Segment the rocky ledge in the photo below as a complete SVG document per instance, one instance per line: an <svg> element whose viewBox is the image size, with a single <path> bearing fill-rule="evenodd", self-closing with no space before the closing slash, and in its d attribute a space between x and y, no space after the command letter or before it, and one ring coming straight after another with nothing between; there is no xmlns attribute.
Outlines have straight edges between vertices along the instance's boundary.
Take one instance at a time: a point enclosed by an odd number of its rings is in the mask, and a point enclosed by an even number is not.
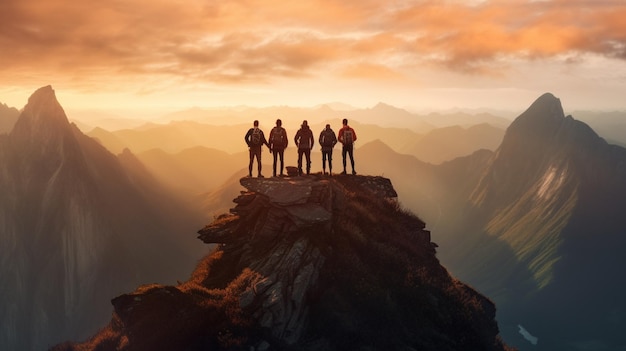
<svg viewBox="0 0 626 351"><path fill-rule="evenodd" d="M239 181L246 189L234 200L236 206L199 231L199 238L207 244L217 244L211 254L200 262L189 280L176 286L145 286L113 299L114 315L108 327L83 344L62 344L54 350L253 350L510 350L499 338L493 303L470 287L455 279L440 265L423 221L400 207L390 180L382 177L309 175L304 177L264 178L244 178Z"/></svg>

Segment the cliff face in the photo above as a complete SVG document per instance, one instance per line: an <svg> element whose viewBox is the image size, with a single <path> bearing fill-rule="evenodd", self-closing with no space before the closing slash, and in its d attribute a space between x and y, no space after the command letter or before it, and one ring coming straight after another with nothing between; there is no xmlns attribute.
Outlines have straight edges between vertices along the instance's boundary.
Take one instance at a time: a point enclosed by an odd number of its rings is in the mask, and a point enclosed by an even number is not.
<svg viewBox="0 0 626 351"><path fill-rule="evenodd" d="M468 167L469 158L448 163L446 172L450 175L442 188L449 191L473 189L468 196L457 196L455 207L445 208L444 201L438 201L444 207L442 221L448 228L436 227L442 249L439 256L456 276L473 284L497 302L501 332L507 342L513 345L531 345L518 331L518 323L529 329L540 341L532 347L538 350L561 350L584 349L583 345L601 345L606 349L618 349L623 342L616 330L625 328L626 304L621 293L625 283L616 277L622 276L626 258L623 253L626 246L624 210L626 206L626 149L609 144L584 123L565 115L560 100L551 94L543 94L509 126L499 149L473 169Z"/></svg>
<svg viewBox="0 0 626 351"><path fill-rule="evenodd" d="M381 177L349 176L330 177L310 176L301 178L241 179L241 184L248 189L235 199L236 207L199 231L199 238L206 243L218 244L214 251L200 262L189 280L176 286L143 286L132 293L113 298L114 314L110 325L84 344L60 344L53 350L152 350L156 349L197 350L231 349L270 350L507 350L499 339L493 303L466 285L450 276L437 260L433 244L423 222L414 216L399 209L395 199L396 193L389 180Z"/></svg>
<svg viewBox="0 0 626 351"><path fill-rule="evenodd" d="M199 216L186 215L183 206L178 206L180 210L162 207L161 203L176 204L171 197L160 196L158 186L150 186L148 177L127 171L119 159L70 124L51 86L39 89L31 96L10 133L0 136L0 323L0 350L40 350L67 338L82 338L91 334L110 317L110 307L106 300L111 296L130 289L145 281L172 281L189 271L196 261L189 248L180 246L185 240L176 231L184 231L195 220L201 220Z"/></svg>

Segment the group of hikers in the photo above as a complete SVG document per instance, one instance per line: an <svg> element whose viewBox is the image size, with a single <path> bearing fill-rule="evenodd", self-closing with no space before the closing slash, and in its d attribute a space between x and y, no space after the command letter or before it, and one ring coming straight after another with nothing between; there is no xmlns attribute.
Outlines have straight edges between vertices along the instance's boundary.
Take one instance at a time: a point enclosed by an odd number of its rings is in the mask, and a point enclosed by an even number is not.
<svg viewBox="0 0 626 351"><path fill-rule="evenodd" d="M244 138L249 150L249 177L252 177L253 164L256 157L258 168L257 176L262 178L261 150L263 145L267 146L273 155L273 176L277 177L277 161L280 160L280 176L284 176L284 151L288 145L288 139L286 131L282 126L282 120L277 118L276 126L271 130L268 141L259 126L258 120L253 121L253 128L249 129ZM349 156L353 175L356 175L353 152L354 148L354 143L357 139L354 129L349 126L347 118L342 120L342 127L336 135L328 123L321 132L318 140L322 150L322 166L323 174L332 174L332 155L333 149L337 142L342 144L343 174L346 174L346 157ZM299 176L303 174L302 166L303 156L306 160L306 174L310 174L311 164L311 151L315 143L313 133L305 119L294 138L298 153L298 160L297 167ZM326 162L328 162L329 173L326 172Z"/></svg>

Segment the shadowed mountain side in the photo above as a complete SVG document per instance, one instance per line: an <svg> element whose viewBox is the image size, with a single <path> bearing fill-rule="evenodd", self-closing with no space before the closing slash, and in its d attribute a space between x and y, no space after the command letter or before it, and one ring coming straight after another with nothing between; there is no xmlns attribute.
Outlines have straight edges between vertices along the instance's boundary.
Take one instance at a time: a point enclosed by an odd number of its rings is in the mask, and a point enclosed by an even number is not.
<svg viewBox="0 0 626 351"><path fill-rule="evenodd" d="M395 190L388 179L380 177L352 176L313 176L282 178L242 178L240 183L248 189L235 199L236 206L199 232L201 241L220 245L200 263L188 281L177 286L143 286L132 293L119 296L111 300L115 310L110 324L91 339L81 344L66 343L54 347L53 351L89 350L241 350L510 350L499 338L493 303L450 275L439 263L424 223L416 217L398 208Z"/></svg>
<svg viewBox="0 0 626 351"><path fill-rule="evenodd" d="M29 99L11 133L0 137L0 275L0 350L40 350L62 339L83 337L90 334L110 316L110 307L102 300L145 282L172 282L185 273L196 263L199 250L186 244L190 226L203 220L202 216L189 211L173 197L165 196L152 180L140 171L134 172L124 168L122 161L70 124L51 87L47 86L37 90Z"/></svg>
<svg viewBox="0 0 626 351"><path fill-rule="evenodd" d="M0 134L7 133L11 131L19 116L19 112L16 108L10 107L5 104L0 103Z"/></svg>
<svg viewBox="0 0 626 351"><path fill-rule="evenodd" d="M450 229L440 228L442 232L456 238L462 245L454 258L442 259L451 270L495 299L499 307L499 319L504 323L515 318L540 339L537 350L586 350L590 344L594 350L619 348L622 342L616 331L624 327L625 303L619 292L625 286L617 277L626 263L623 253L626 246L624 209L626 205L626 150L607 143L585 124L564 114L559 100L549 93L539 98L510 125L500 146L488 162L462 216L455 217ZM511 247L514 259L503 257L500 252L485 249L490 245L480 242L486 236L500 239ZM510 291L521 284L533 290L521 299L512 300ZM519 275L520 269L529 270L531 275ZM478 243L474 246L463 244L468 240ZM506 301L498 298L499 293L507 297ZM515 314L502 317L508 310ZM494 290L499 286L509 290ZM493 262L485 266L480 262ZM458 235L463 228L465 235Z"/></svg>

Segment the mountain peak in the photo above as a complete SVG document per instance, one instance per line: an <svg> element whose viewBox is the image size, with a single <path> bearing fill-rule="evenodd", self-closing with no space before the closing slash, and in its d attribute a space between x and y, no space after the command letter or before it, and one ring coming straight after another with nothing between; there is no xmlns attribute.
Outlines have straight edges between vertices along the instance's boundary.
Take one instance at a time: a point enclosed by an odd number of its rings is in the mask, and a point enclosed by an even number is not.
<svg viewBox="0 0 626 351"><path fill-rule="evenodd" d="M560 100L550 93L545 93L538 98L511 124L510 128L516 129L517 128L539 130L543 129L552 130L558 127L565 117L563 109Z"/></svg>
<svg viewBox="0 0 626 351"><path fill-rule="evenodd" d="M108 336L92 338L115 344L126 342L129 348L139 350L166 349L190 349L190 345L209 345L211 349L329 350L367 349L388 350L412 349L429 350L451 349L504 351L508 349L499 339L493 303L468 286L451 277L439 263L424 222L408 212L400 210L395 199L397 195L389 179L369 176L324 176L316 174L304 177L266 178L241 178L240 183L247 189L234 200L236 206L199 231L201 241L220 244L198 266L188 281L175 286L148 286L113 299L114 316L110 325L103 332ZM78 346L64 350L84 349Z"/></svg>
<svg viewBox="0 0 626 351"><path fill-rule="evenodd" d="M28 102L24 108L17 121L12 132L13 136L18 138L22 137L26 140L31 140L39 142L45 142L61 135L68 135L71 131L71 127L65 112L57 99L54 91L50 85L38 89L29 97Z"/></svg>

